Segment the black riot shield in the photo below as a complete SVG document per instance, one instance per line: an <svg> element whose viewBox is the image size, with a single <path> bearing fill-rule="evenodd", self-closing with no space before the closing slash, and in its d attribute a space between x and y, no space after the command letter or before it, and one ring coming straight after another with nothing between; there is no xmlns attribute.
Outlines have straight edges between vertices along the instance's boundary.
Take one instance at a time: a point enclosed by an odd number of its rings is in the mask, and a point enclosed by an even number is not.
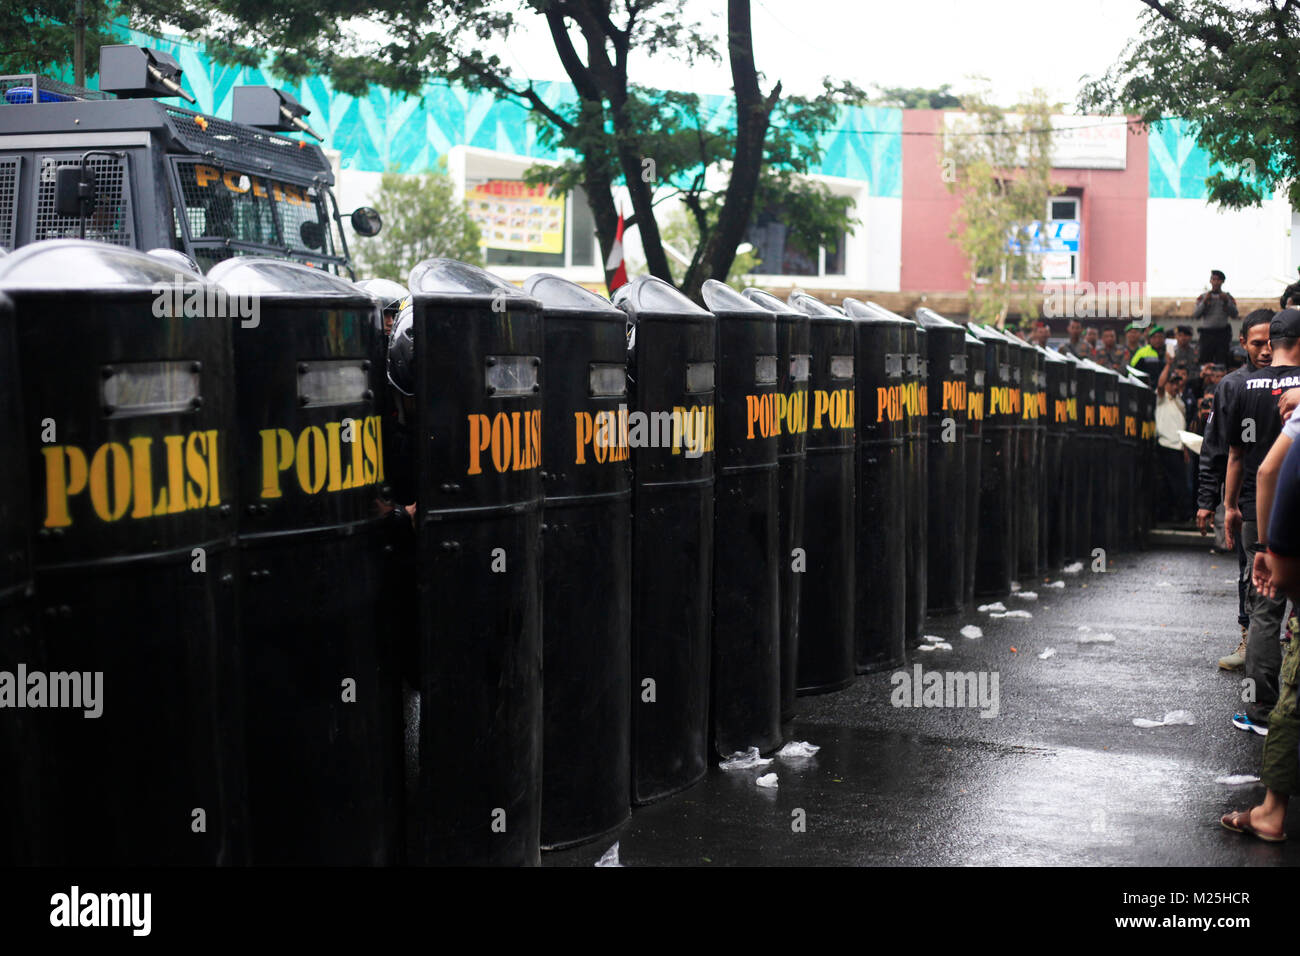
<svg viewBox="0 0 1300 956"><path fill-rule="evenodd" d="M779 526L778 498L777 335L775 315L719 281L705 280L701 297L717 319L715 541L726 541L726 549L715 550L711 711L714 747L724 756L756 745L762 753L776 749L781 742L779 578L778 564Z"/></svg>
<svg viewBox="0 0 1300 956"><path fill-rule="evenodd" d="M806 523L802 558L806 559L800 614L798 685L801 694L834 690L851 683L855 627L855 431L855 388L854 327L843 313L800 291L791 294L789 304L810 317L810 372L806 494Z"/></svg>
<svg viewBox="0 0 1300 956"><path fill-rule="evenodd" d="M1111 553L1118 549L1119 503L1117 463L1119 459L1118 441L1119 415L1118 375L1114 370L1098 366L1095 389L1096 415L1093 479L1092 539L1089 552L1099 548L1104 549L1108 567Z"/></svg>
<svg viewBox="0 0 1300 956"><path fill-rule="evenodd" d="M1032 400L1034 364L1029 343L1004 330L1001 334L1010 346L1008 357L1011 374L1010 399L1013 411L1013 460L1010 483L1011 495L1009 514L1011 525L1013 558L1011 564L1013 582L1023 575L1028 579L1032 573L1029 566L1036 558L1037 513L1032 506L1034 468L1033 423L1030 417L1035 406ZM1032 543L1033 559L1028 555Z"/></svg>
<svg viewBox="0 0 1300 956"><path fill-rule="evenodd" d="M627 432L626 315L598 295L555 275L537 274L524 283L525 292L542 302L547 370L543 392L542 475L544 492L543 645L543 774L541 840L543 848L563 847L593 839L622 824L630 814L630 726L631 496Z"/></svg>
<svg viewBox="0 0 1300 956"><path fill-rule="evenodd" d="M476 267L445 259L428 259L410 272L415 346L415 460L418 478L417 539L417 705L407 731L419 750L409 783L410 862L437 864L536 864L539 860L542 719L540 593L542 368L543 329L540 303L503 280Z"/></svg>
<svg viewBox="0 0 1300 956"><path fill-rule="evenodd" d="M1125 550L1132 550L1138 547L1139 532L1138 505L1141 490L1147 487L1138 484L1138 453L1141 386L1127 368L1118 380L1119 416L1116 446L1118 533L1118 545Z"/></svg>
<svg viewBox="0 0 1300 956"><path fill-rule="evenodd" d="M340 277L293 261L238 256L215 265L208 276L231 297L257 303L257 319L237 322L233 331L239 489L240 625L244 648L249 806L254 863L283 865L389 865L401 861L402 733L396 635L378 626L381 589L380 494L385 481L379 402L385 382L382 326L374 298Z"/></svg>
<svg viewBox="0 0 1300 956"><path fill-rule="evenodd" d="M963 570L966 548L965 440L967 421L967 358L965 329L923 306L916 311L916 319L926 331L928 367L927 469L927 614L951 614L960 611L963 604Z"/></svg>
<svg viewBox="0 0 1300 956"><path fill-rule="evenodd" d="M1022 502L1028 477L1027 455L1030 451L1029 441L1032 437L1025 415L1024 400L1025 342L1008 331L995 330L1008 344L1008 363L1010 375L1008 398L1011 411L1012 453L1008 487L1010 494L1008 513L1011 552L1010 571L1012 582L1018 581L1021 534L1025 519Z"/></svg>
<svg viewBox="0 0 1300 956"><path fill-rule="evenodd" d="M1078 522L1076 513L1079 505L1079 438L1080 426L1079 383L1079 360L1070 353L1057 352L1066 363L1064 372L1066 383L1066 418L1061 455L1061 474L1059 492L1064 501L1062 535L1062 559L1065 564L1078 559Z"/></svg>
<svg viewBox="0 0 1300 956"><path fill-rule="evenodd" d="M1069 512L1068 478L1065 463L1065 449L1069 424L1070 379L1073 367L1060 353L1043 349L1044 375L1043 401L1039 404L1045 426L1043 453L1042 509L1040 515L1042 526L1042 571L1059 570L1065 562L1066 524Z"/></svg>
<svg viewBox="0 0 1300 956"><path fill-rule="evenodd" d="M904 338L915 326L910 321L873 303L863 303L851 298L844 301L845 312L853 322L855 350L857 452L855 573L856 667L863 672L896 666L904 662L906 653L907 514L902 506L906 493L906 404L909 400Z"/></svg>
<svg viewBox="0 0 1300 956"><path fill-rule="evenodd" d="M632 729L632 802L646 803L685 789L699 780L707 769L714 511L716 319L662 280L642 275L617 297L619 307L628 313L632 322L628 437L633 463Z"/></svg>
<svg viewBox="0 0 1300 956"><path fill-rule="evenodd" d="M1093 533L1093 509L1100 506L1100 499L1094 497L1094 473L1100 466L1098 459L1097 390L1097 373L1101 368L1087 359L1077 360L1076 374L1077 386L1077 426L1073 442L1073 453L1070 457L1074 467L1074 549L1072 555L1066 555L1077 561L1090 562L1095 545Z"/></svg>
<svg viewBox="0 0 1300 956"><path fill-rule="evenodd" d="M37 676L46 693L27 699L41 744L42 804L38 818L28 822L39 862L114 865L247 863L234 537L236 489L231 328L242 312L204 279L134 251L98 242L57 240L31 244L0 261L0 288L14 300L23 408L29 428L22 458L31 479L27 510L37 528L33 545L40 653L27 663L29 688Z"/></svg>
<svg viewBox="0 0 1300 956"><path fill-rule="evenodd" d="M974 600L975 573L978 554L980 519L980 499L982 447L984 439L983 428L986 404L985 375L985 343L967 328L964 339L967 362L966 375L966 431L964 445L964 515L963 603L970 606Z"/></svg>
<svg viewBox="0 0 1300 956"><path fill-rule="evenodd" d="M777 315L777 394L780 539L778 554L780 582L781 666L781 717L783 722L794 717L798 668L799 617L806 557L803 545L805 522L805 475L808 419L809 345L809 318L772 295L755 288L747 288L741 293L748 299Z"/></svg>
<svg viewBox="0 0 1300 956"><path fill-rule="evenodd" d="M1046 365L1045 351L1031 342L1028 347L1033 358L1032 429L1033 436L1032 501L1035 517L1033 541L1026 543L1025 549L1032 552L1031 581L1039 576L1046 565L1046 539L1049 522L1048 513L1048 490L1045 485L1046 469L1047 416ZM1026 395L1023 402L1027 407L1030 403L1030 396Z"/></svg>
<svg viewBox="0 0 1300 956"><path fill-rule="evenodd" d="M971 323L967 328L985 343L985 400L980 478L980 496L974 596L998 596L1008 593L1015 573L1016 554L1012 518L1014 495L1014 429L1018 416L1018 385L1013 382L1009 341L996 330Z"/></svg>
<svg viewBox="0 0 1300 956"><path fill-rule="evenodd" d="M0 672L16 676L19 666L38 659L32 613L31 533L33 513L29 506L29 488L26 471L26 421L21 409L19 368L14 326L13 302L0 293ZM29 865L38 861L32 825L39 817L42 784L57 783L44 772L39 760L45 750L38 733L38 712L13 707L11 701L0 714L0 766L8 767L0 793L0 866Z"/></svg>
<svg viewBox="0 0 1300 956"><path fill-rule="evenodd" d="M1148 375L1132 367L1129 374L1137 387L1136 489L1149 489L1156 486L1156 473L1155 424L1154 420L1156 396ZM1135 508L1137 525L1136 546L1145 549L1153 526L1154 512L1154 495L1138 493L1135 497Z"/></svg>
<svg viewBox="0 0 1300 956"><path fill-rule="evenodd" d="M905 489L906 523L905 637L918 642L923 635L927 585L926 532L927 483L925 462L928 397L924 378L925 360L924 329L910 321L903 331L904 367Z"/></svg>

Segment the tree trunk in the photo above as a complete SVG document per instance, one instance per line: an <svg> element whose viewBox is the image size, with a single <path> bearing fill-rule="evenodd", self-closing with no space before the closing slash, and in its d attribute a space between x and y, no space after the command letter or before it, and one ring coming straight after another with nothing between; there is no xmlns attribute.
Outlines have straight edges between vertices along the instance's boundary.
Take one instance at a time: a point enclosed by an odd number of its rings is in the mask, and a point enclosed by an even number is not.
<svg viewBox="0 0 1300 956"><path fill-rule="evenodd" d="M682 292L696 300L706 277L725 281L735 259L735 252L752 220L753 206L764 158L764 149L772 111L780 96L781 86L779 81L769 95L764 98L759 87L753 50L750 0L728 0L728 46L736 104L737 139L736 150L723 205L716 225L707 239L704 250L683 281Z"/></svg>

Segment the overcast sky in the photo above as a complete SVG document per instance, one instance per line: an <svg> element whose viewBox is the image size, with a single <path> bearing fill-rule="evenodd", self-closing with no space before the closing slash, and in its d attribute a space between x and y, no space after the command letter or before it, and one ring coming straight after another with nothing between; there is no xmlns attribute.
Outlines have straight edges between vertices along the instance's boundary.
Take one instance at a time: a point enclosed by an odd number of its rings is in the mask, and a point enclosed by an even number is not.
<svg viewBox="0 0 1300 956"><path fill-rule="evenodd" d="M997 99L1008 104L1037 85L1072 108L1083 74L1100 74L1115 61L1137 26L1143 5L1136 0L752 0L756 53L759 69L790 92L815 92L823 75L846 79L870 90L872 85L934 88L949 82L957 92L969 87L968 76L987 76ZM634 59L633 81L665 88L724 93L731 88L725 57L721 64L691 66ZM543 22L539 18L513 37L502 54L505 61L532 79L565 79ZM725 0L690 0L687 7L696 17L707 18L720 34L725 30Z"/></svg>

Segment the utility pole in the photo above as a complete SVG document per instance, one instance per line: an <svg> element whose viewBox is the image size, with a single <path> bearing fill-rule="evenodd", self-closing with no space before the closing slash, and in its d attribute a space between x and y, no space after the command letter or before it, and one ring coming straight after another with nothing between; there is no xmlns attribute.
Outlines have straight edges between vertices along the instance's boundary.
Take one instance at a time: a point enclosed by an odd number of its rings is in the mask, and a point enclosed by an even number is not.
<svg viewBox="0 0 1300 956"><path fill-rule="evenodd" d="M74 59L75 81L76 86L85 87L84 39L86 19L85 15L84 0L76 0L74 26Z"/></svg>

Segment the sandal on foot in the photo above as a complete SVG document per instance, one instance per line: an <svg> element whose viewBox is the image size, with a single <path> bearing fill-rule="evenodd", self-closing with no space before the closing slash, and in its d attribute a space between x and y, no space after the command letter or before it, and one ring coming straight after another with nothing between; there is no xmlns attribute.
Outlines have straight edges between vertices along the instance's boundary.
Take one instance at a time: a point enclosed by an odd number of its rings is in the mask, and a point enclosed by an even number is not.
<svg viewBox="0 0 1300 956"><path fill-rule="evenodd" d="M1265 842L1278 843L1286 841L1287 837L1285 833L1278 835L1266 834L1253 827L1250 822L1250 811L1237 811L1232 813L1223 815L1220 819L1221 826L1231 831L1253 836Z"/></svg>

